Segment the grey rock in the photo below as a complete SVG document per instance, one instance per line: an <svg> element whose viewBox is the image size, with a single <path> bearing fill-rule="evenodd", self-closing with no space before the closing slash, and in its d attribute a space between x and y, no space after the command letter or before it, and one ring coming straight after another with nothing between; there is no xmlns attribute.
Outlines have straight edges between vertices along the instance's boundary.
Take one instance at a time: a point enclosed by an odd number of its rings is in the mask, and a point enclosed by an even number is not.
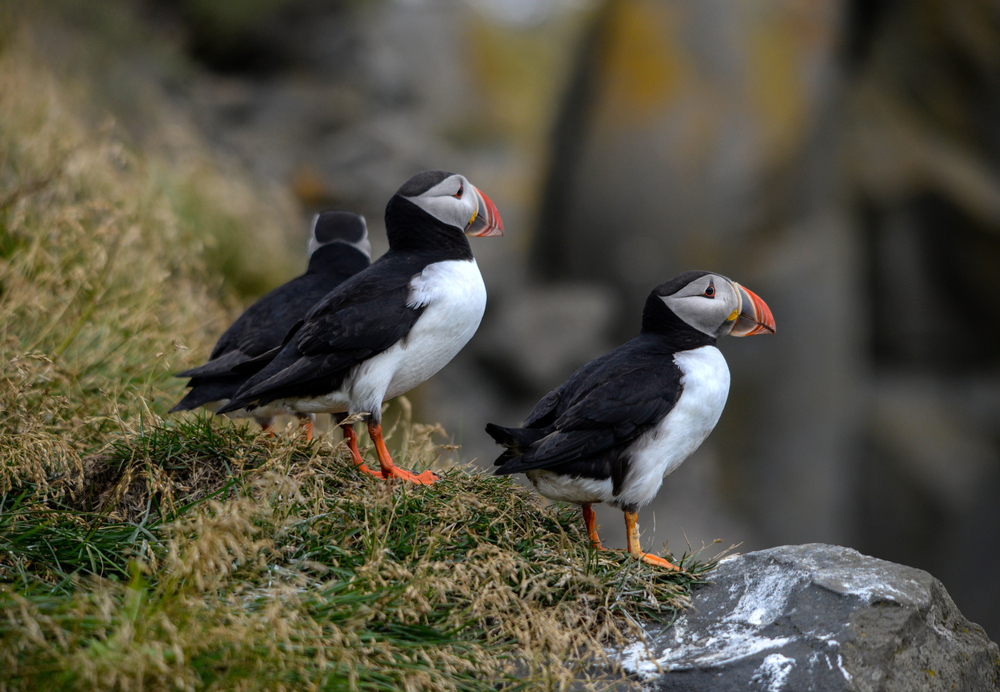
<svg viewBox="0 0 1000 692"><path fill-rule="evenodd" d="M708 577L711 583L697 588L690 607L669 627L647 628L647 637L615 655L627 671L641 678L645 690L694 692L712 690L910 692L921 690L1000 690L1000 651L981 628L963 617L939 581L924 571L868 557L852 549L819 544L777 547L724 560Z"/></svg>

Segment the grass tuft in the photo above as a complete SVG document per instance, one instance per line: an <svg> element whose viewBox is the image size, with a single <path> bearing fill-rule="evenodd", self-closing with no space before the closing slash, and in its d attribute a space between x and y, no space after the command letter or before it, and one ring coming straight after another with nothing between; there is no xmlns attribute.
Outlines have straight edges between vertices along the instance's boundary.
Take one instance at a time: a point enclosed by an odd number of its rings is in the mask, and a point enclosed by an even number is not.
<svg viewBox="0 0 1000 692"><path fill-rule="evenodd" d="M161 687L259 689L306 684L325 689L435 689L452 690L564 688L595 672L603 647L634 634L639 619L670 619L705 566L686 558L687 573L667 573L618 553L590 551L576 510L541 506L534 494L510 481L460 467L440 470L443 480L429 488L377 480L353 471L345 447L325 439L306 444L294 436L269 437L246 426L219 425L204 416L175 423L156 423L117 438L105 455L85 462L106 489L81 510L68 482L62 495L52 486L44 501L32 502L30 486L4 497L2 571L11 583L0 595L0 657L10 683L24 689L157 689Z"/></svg>

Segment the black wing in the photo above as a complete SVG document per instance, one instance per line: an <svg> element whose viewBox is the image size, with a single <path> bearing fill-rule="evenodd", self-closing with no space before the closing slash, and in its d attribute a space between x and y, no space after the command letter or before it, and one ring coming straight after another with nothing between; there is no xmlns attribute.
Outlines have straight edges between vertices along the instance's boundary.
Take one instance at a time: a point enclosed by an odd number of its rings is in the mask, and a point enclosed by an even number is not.
<svg viewBox="0 0 1000 692"><path fill-rule="evenodd" d="M233 368L250 359L249 355L237 349L233 349L224 352L200 366L175 374L174 377L185 378L199 378L225 376L231 375ZM194 386L190 382L188 386Z"/></svg>
<svg viewBox="0 0 1000 692"><path fill-rule="evenodd" d="M584 395L600 384L601 378L593 376L610 365L609 361L615 360L619 349L600 357L579 368L567 381L541 399L525 419L523 427L528 428L546 428L552 426L558 416L563 414L573 402L578 400Z"/></svg>
<svg viewBox="0 0 1000 692"><path fill-rule="evenodd" d="M292 280L268 293L248 308L219 338L206 364L177 374L176 377L189 377L191 390L170 412L193 409L210 402L232 398L246 382L251 374L261 369L270 358L244 372L239 369L273 351L277 352L287 334L316 303L351 276L368 267L370 262L367 256L352 248L338 247L327 250L316 260L325 248L320 248L311 259L307 273Z"/></svg>
<svg viewBox="0 0 1000 692"><path fill-rule="evenodd" d="M367 270L351 278L325 297L307 314L302 325L277 356L265 367L250 379L234 398L220 413L281 398L325 394L336 389L353 366L387 349L406 336L424 309L408 306L411 279L428 263L415 257L388 253Z"/></svg>
<svg viewBox="0 0 1000 692"><path fill-rule="evenodd" d="M173 413L188 410L192 410L209 403L232 398L246 380L246 376L230 375L201 378L194 378L187 384L192 389L167 413Z"/></svg>
<svg viewBox="0 0 1000 692"><path fill-rule="evenodd" d="M248 308L221 336L213 349L208 362L201 366L176 374L176 377L195 377L228 376L233 368L259 356L280 345L288 332L316 304L349 277L342 273L314 273L302 275L271 291Z"/></svg>
<svg viewBox="0 0 1000 692"><path fill-rule="evenodd" d="M644 337L638 337L615 351L583 367L562 386L542 399L526 422L526 427L541 426L526 449L522 445L517 456L501 455L497 475L537 469L579 465L579 475L611 476L610 467L627 445L664 418L675 405L682 391L680 370L673 362L672 353L665 353ZM563 472L574 473L573 468L559 468ZM591 469L595 465L604 470Z"/></svg>

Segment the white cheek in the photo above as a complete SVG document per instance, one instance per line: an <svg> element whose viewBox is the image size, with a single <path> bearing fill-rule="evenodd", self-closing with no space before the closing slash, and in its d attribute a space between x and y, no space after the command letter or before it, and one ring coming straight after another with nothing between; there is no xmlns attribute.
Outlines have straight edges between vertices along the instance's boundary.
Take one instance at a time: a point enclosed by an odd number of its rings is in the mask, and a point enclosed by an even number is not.
<svg viewBox="0 0 1000 692"><path fill-rule="evenodd" d="M445 223L463 230L470 224L474 210L474 205L471 201L470 195L466 194L461 200L450 196L418 197L410 200L432 216Z"/></svg>
<svg viewBox="0 0 1000 692"><path fill-rule="evenodd" d="M688 325L708 335L715 337L720 334L720 326L725 324L727 316L732 313L732 307L728 306L729 301L720 296L713 300L697 296L667 296L660 298L674 313L678 317Z"/></svg>

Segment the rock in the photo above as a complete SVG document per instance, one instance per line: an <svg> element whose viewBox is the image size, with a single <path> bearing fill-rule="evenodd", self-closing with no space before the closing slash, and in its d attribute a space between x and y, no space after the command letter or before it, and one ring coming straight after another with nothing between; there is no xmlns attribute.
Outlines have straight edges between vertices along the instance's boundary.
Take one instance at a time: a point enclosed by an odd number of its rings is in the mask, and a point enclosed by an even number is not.
<svg viewBox="0 0 1000 692"><path fill-rule="evenodd" d="M706 576L712 583L696 588L690 608L669 627L647 628L647 641L636 643L615 656L627 671L637 675L649 691L754 690L799 692L804 690L911 692L918 690L1000 690L1000 651L980 627L965 620L939 581L924 571L864 556L852 549L820 544L778 547L727 559Z"/></svg>

